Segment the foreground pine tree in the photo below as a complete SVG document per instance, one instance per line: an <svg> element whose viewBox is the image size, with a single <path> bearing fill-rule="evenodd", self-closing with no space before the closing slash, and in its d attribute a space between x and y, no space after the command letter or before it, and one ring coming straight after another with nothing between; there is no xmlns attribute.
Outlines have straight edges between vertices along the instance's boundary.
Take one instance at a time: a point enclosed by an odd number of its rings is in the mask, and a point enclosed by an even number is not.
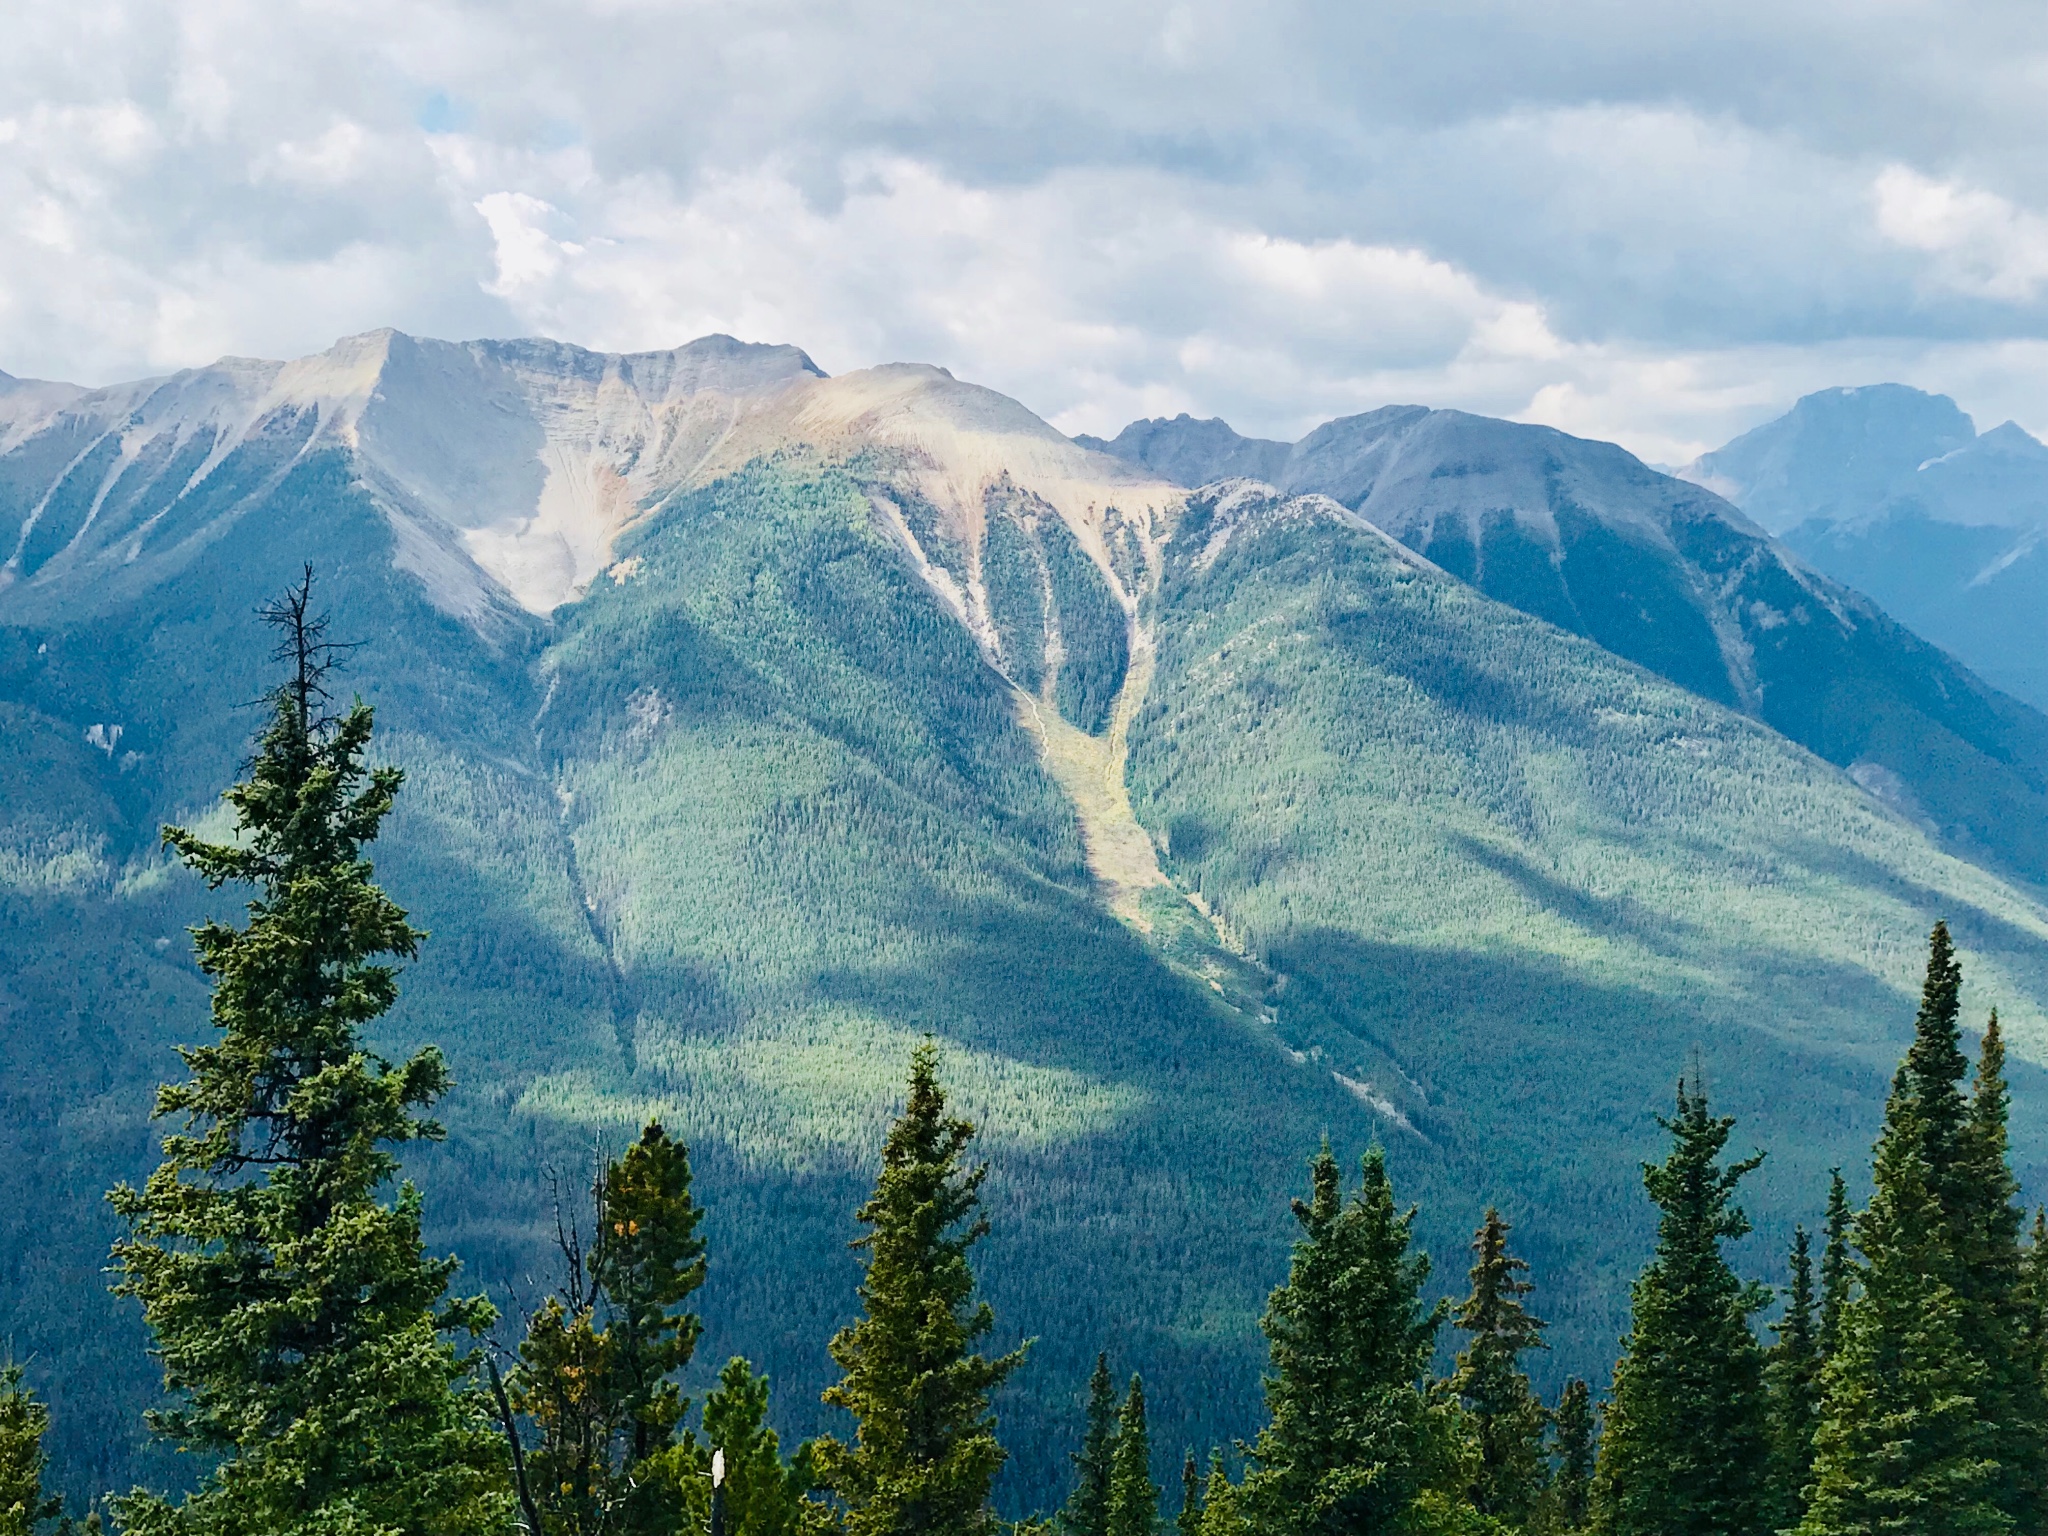
<svg viewBox="0 0 2048 1536"><path fill-rule="evenodd" d="M672 1531L705 1529L708 1525L708 1460L712 1447L723 1453L725 1472L724 1536L799 1536L802 1532L828 1530L823 1507L806 1498L813 1485L808 1450L802 1447L793 1462L784 1462L777 1433L766 1424L771 1385L765 1376L755 1376L747 1359L734 1356L720 1372L717 1386L706 1397L703 1418L707 1447L699 1454L703 1465L690 1486L696 1495L685 1504L687 1515L668 1528Z"/></svg>
<svg viewBox="0 0 2048 1536"><path fill-rule="evenodd" d="M1422 1383L1447 1306L1426 1307L1420 1297L1429 1269L1427 1257L1409 1252L1414 1211L1399 1212L1379 1149L1364 1158L1360 1188L1346 1201L1337 1162L1326 1146L1311 1163L1311 1198L1293 1207L1303 1233L1293 1250L1287 1282L1273 1292L1262 1325L1269 1340L1271 1367L1265 1386L1270 1419L1250 1451L1255 1464L1242 1489L1242 1509L1253 1529L1274 1536L1426 1529L1465 1480L1453 1409L1431 1403Z"/></svg>
<svg viewBox="0 0 2048 1536"><path fill-rule="evenodd" d="M1108 1507L1107 1529L1110 1536L1157 1536L1159 1489L1150 1477L1150 1445L1142 1380L1133 1374L1119 1418Z"/></svg>
<svg viewBox="0 0 2048 1536"><path fill-rule="evenodd" d="M1190 1447L1186 1450L1183 1461L1181 1506L1175 1521L1177 1536L1200 1536L1203 1516L1203 1476L1194 1450Z"/></svg>
<svg viewBox="0 0 2048 1536"><path fill-rule="evenodd" d="M1201 1536L1245 1536L1248 1527L1240 1508L1239 1489L1228 1479L1221 1450L1212 1451L1210 1466L1203 1491L1201 1520L1198 1528Z"/></svg>
<svg viewBox="0 0 2048 1536"><path fill-rule="evenodd" d="M1843 1308L1839 1340L1824 1375L1823 1423L1817 1436L1816 1495L1802 1531L1859 1531L1868 1520L1947 1531L2040 1530L2048 1519L2048 1415L2020 1230L2023 1218L2009 1164L2003 1038L1995 1013L1987 1028L1973 1091L1965 1097L1959 1023L1962 970L1944 924L1930 934L1928 967L1913 1040L1895 1078L1873 1167L1877 1192L1856 1228L1858 1290Z"/></svg>
<svg viewBox="0 0 2048 1536"><path fill-rule="evenodd" d="M1564 1532L1579 1532L1588 1525L1595 1460L1594 1433L1594 1412L1587 1382L1576 1378L1568 1380L1552 1417L1553 1447L1556 1463L1551 1492L1556 1525Z"/></svg>
<svg viewBox="0 0 2048 1536"><path fill-rule="evenodd" d="M2030 1332L2021 1234L2025 1219L2009 1158L2009 1099L2002 1032L1994 1010L1983 1038L1958 1156L1957 1207L1952 1218L1957 1235L1957 1290L1962 1309L1963 1345L1986 1365L1988 1380L1981 1412L1991 1429L1992 1453L2000 1464L1993 1497L2019 1531L2038 1532L2048 1523L2048 1399L2039 1365L2028 1346Z"/></svg>
<svg viewBox="0 0 2048 1536"><path fill-rule="evenodd" d="M1797 1227L1789 1265L1790 1280L1784 1317L1772 1327L1778 1338L1767 1355L1766 1376L1770 1410L1774 1526L1780 1528L1796 1524L1806 1508L1805 1491L1811 1477L1819 1415L1821 1356L1820 1352L1809 1239L1804 1227Z"/></svg>
<svg viewBox="0 0 2048 1536"><path fill-rule="evenodd" d="M481 1335L494 1318L483 1299L448 1300L455 1262L424 1257L419 1194L408 1184L385 1196L398 1164L389 1147L442 1134L423 1113L449 1086L441 1055L430 1047L397 1067L368 1052L359 1033L397 998L393 961L411 958L422 936L375 884L362 848L375 838L403 779L398 769L365 767L373 714L362 702L334 715L323 683L334 654L309 607L311 574L266 612L290 675L269 697L270 715L247 779L225 793L237 826L233 843L212 843L170 827L164 840L212 886L251 886L246 928L211 922L194 931L200 966L213 980L214 1043L181 1050L190 1079L160 1089L155 1112L185 1118L143 1190L121 1187L110 1196L130 1232L115 1248L119 1292L140 1301L176 1405L150 1417L156 1432L209 1465L196 1491L175 1506L139 1491L120 1505L127 1530L250 1536L479 1533L506 1529L511 1505L500 1440L464 1381L469 1372L447 1335Z"/></svg>
<svg viewBox="0 0 2048 1536"><path fill-rule="evenodd" d="M1852 1261L1849 1249L1850 1210L1845 1185L1840 1168L1830 1171L1830 1189L1826 1213L1825 1242L1821 1264L1821 1295L1817 1342L1818 1351L1824 1360L1835 1352L1842 1314L1850 1295L1852 1279Z"/></svg>
<svg viewBox="0 0 2048 1536"><path fill-rule="evenodd" d="M1989 1455L1993 1441L1979 1413L1989 1373L1963 1346L1963 1309L1945 1275L1944 1225L1921 1152L1928 1131L1918 1120L1912 1079L1901 1071L1875 1161L1873 1201L1856 1224L1856 1243L1863 1253L1858 1290L1844 1309L1836 1351L1824 1367L1822 1418L1817 1434L1812 1493L1799 1536L1849 1536L1892 1531L1961 1536L1990 1536L2011 1529L2009 1517L1993 1502L1998 1465Z"/></svg>
<svg viewBox="0 0 2048 1536"><path fill-rule="evenodd" d="M1071 1457L1076 1469L1074 1487L1057 1520L1064 1536L1107 1536L1109 1503L1118 1415L1114 1384L1105 1353L1100 1353L1091 1376L1082 1448Z"/></svg>
<svg viewBox="0 0 2048 1536"><path fill-rule="evenodd" d="M1673 1147L1664 1164L1644 1167L1645 1186L1661 1211L1655 1257L1632 1288L1633 1323L1615 1374L1595 1479L1593 1529L1616 1536L1761 1536L1770 1523L1769 1446L1763 1387L1763 1354L1748 1320L1765 1302L1759 1288L1739 1281L1722 1256L1721 1245L1750 1231L1746 1215L1732 1202L1738 1182L1761 1163L1760 1154L1724 1167L1718 1162L1735 1122L1710 1116L1704 1091L1680 1083L1675 1116L1663 1123L1672 1135Z"/></svg>
<svg viewBox="0 0 2048 1536"><path fill-rule="evenodd" d="M681 1306L704 1281L706 1245L696 1232L703 1214L693 1201L687 1152L652 1121L622 1158L607 1161L593 1182L595 1225L587 1252L569 1222L561 1235L567 1273L562 1294L548 1298L530 1319L510 1386L511 1402L530 1421L540 1437L527 1457L527 1486L551 1536L668 1536L678 1525L696 1466L665 1462L687 1408L673 1379L692 1359L702 1322Z"/></svg>
<svg viewBox="0 0 2048 1536"><path fill-rule="evenodd" d="M1528 1311L1521 1300L1534 1289L1523 1277L1528 1265L1507 1251L1508 1223L1490 1206L1472 1245L1475 1261L1470 1270L1471 1293L1455 1315L1455 1326L1471 1335L1469 1345L1458 1355L1448 1387L1466 1413L1478 1443L1478 1462L1468 1497L1477 1511L1512 1526L1525 1525L1540 1505L1548 1480L1544 1440L1549 1418L1518 1361L1524 1351L1542 1347L1543 1323Z"/></svg>
<svg viewBox="0 0 2048 1536"><path fill-rule="evenodd" d="M854 1415L858 1428L854 1446L825 1437L814 1444L819 1481L844 1503L848 1536L969 1536L995 1528L987 1496L1004 1459L989 1406L990 1394L1023 1363L1024 1350L989 1359L972 1347L993 1328L993 1309L976 1300L969 1251L988 1229L976 1213L987 1168L965 1169L960 1161L975 1132L970 1123L948 1116L937 1078L937 1049L927 1043L913 1054L907 1106L886 1137L880 1182L857 1218L871 1230L855 1244L868 1254L860 1293L865 1316L832 1339L829 1352L845 1374L823 1397Z"/></svg>
<svg viewBox="0 0 2048 1536"><path fill-rule="evenodd" d="M0 1536L33 1536L39 1526L60 1514L62 1499L45 1494L42 1480L48 1462L42 1445L50 1423L49 1410L24 1386L22 1367L10 1364L0 1368Z"/></svg>

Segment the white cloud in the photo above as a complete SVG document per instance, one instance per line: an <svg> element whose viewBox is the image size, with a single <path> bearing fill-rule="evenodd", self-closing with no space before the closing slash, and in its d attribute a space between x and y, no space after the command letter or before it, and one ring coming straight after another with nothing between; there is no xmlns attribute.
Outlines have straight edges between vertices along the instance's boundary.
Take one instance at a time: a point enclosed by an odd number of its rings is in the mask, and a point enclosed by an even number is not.
<svg viewBox="0 0 2048 1536"><path fill-rule="evenodd" d="M1537 417L1673 457L1785 399L1784 388L1871 379L1851 366L1966 380L1981 401L2048 399L2034 337L2048 330L2047 165L2039 160L2048 13L2008 0L1965 13L1917 0L1852 0L1647 11L1578 0L1536 9L1501 1L1045 0L938 9L912 0L501 0L186 0L20 0L0 60L0 369L97 381L245 352L293 354L380 324L446 336L536 330L607 348L667 345L711 329L804 345L833 370L910 356L1004 388L1070 429L1113 429L1128 415L1187 409L1272 433L1401 398Z"/></svg>
<svg viewBox="0 0 2048 1536"><path fill-rule="evenodd" d="M2027 301L2037 297L2048 280L2048 218L2020 209L2004 197L1952 181L1935 180L1900 164L1886 167L1874 181L1878 228L1887 238L1904 247L1934 256L1933 278L1962 293L2002 300Z"/></svg>

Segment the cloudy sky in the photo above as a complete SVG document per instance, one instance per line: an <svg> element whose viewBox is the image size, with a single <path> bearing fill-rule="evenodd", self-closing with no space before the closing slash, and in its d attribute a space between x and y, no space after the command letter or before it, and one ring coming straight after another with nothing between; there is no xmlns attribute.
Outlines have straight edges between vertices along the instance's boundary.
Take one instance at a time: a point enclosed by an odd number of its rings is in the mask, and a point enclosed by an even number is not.
<svg viewBox="0 0 2048 1536"><path fill-rule="evenodd" d="M930 361L1013 394L1068 431L1113 431L1131 417L1189 410L1274 436L1394 400L1469 407L1617 439L1656 461L1688 459L1818 386L1896 379L1952 393L1987 426L2008 417L2048 432L2048 13L2038 0L1700 3L1206 0L1177 3L843 0L12 0L0 69L0 370L98 384L241 354L292 356L382 324L447 337L540 333L604 349L660 348L711 331L799 344L834 373L897 358Z"/></svg>

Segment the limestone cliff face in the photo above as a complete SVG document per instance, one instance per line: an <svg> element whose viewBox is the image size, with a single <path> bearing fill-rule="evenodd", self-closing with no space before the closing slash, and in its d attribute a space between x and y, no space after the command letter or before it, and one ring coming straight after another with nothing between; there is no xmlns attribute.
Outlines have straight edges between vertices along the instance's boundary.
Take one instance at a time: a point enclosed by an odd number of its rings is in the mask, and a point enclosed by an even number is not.
<svg viewBox="0 0 2048 1536"><path fill-rule="evenodd" d="M247 515L265 515L264 495L293 463L319 451L344 451L393 524L397 562L423 580L442 611L481 621L506 603L540 614L580 595L609 563L617 532L663 499L764 456L802 447L833 461L882 451L892 477L924 500L977 566L987 491L1001 481L1023 488L1063 519L1106 573L1113 567L1101 530L1109 506L1138 516L1179 499L1166 481L1075 445L1015 402L930 367L894 365L829 379L800 349L706 337L669 351L607 355L544 340L443 342L386 330L344 339L322 354L289 362L230 358L168 378L88 390L7 379L0 394L0 612L35 613L98 591L141 587L177 568Z"/></svg>

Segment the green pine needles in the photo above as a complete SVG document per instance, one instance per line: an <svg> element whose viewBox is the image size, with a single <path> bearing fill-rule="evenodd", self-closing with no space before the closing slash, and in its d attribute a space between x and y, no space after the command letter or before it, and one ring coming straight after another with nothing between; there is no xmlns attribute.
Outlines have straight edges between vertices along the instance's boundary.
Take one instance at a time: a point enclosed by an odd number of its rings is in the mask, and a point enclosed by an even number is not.
<svg viewBox="0 0 2048 1536"><path fill-rule="evenodd" d="M987 1167L965 1168L961 1159L975 1132L971 1123L949 1116L937 1076L937 1048L927 1042L913 1053L907 1106L886 1137L880 1182L857 1216L869 1230L856 1244L868 1257L859 1293L865 1316L833 1337L829 1351L844 1374L823 1396L853 1415L859 1428L853 1446L825 1437L813 1449L820 1482L843 1502L848 1536L967 1536L994 1528L987 1498L1004 1459L989 1404L990 1394L1024 1363L1024 1348L991 1359L973 1347L994 1328L993 1308L976 1298L969 1251L989 1228L977 1212Z"/></svg>
<svg viewBox="0 0 2048 1536"><path fill-rule="evenodd" d="M1735 1122L1710 1114L1704 1089L1679 1083L1675 1115L1662 1122L1673 1139L1666 1161L1644 1167L1644 1185L1661 1212L1655 1256L1633 1287L1633 1325L1616 1368L1596 1475L1593 1527L1605 1536L1760 1536L1770 1528L1769 1443L1763 1393L1764 1356L1749 1321L1766 1299L1760 1287L1740 1281L1724 1259L1722 1245L1749 1232L1749 1222L1733 1198L1738 1182L1762 1162L1761 1154L1724 1166L1719 1160Z"/></svg>
<svg viewBox="0 0 2048 1536"><path fill-rule="evenodd" d="M673 1379L693 1358L702 1320L681 1307L706 1277L705 1242L696 1234L703 1213L693 1200L687 1151L652 1121L622 1158L606 1161L593 1182L595 1218L591 1244L586 1252L573 1222L557 1224L567 1271L563 1293L550 1297L531 1315L509 1391L510 1404L531 1421L540 1436L522 1474L524 1490L550 1536L670 1536L694 1492L701 1454L676 1436L689 1407Z"/></svg>
<svg viewBox="0 0 2048 1536"><path fill-rule="evenodd" d="M1107 1536L1157 1536L1160 1490L1150 1477L1150 1443L1142 1381L1134 1373L1119 1415L1107 1512Z"/></svg>
<svg viewBox="0 0 2048 1536"><path fill-rule="evenodd" d="M1528 1265L1507 1251L1508 1223L1490 1206L1472 1245L1471 1292L1454 1317L1456 1326L1470 1336L1447 1386L1464 1410L1478 1450L1476 1472L1466 1495L1477 1512L1516 1526L1525 1525L1540 1507L1550 1478L1545 1438L1550 1419L1518 1362L1525 1351L1542 1347L1542 1323L1522 1303L1534 1287L1524 1278Z"/></svg>
<svg viewBox="0 0 2048 1536"><path fill-rule="evenodd" d="M160 1089L156 1112L185 1122L163 1140L163 1161L140 1192L123 1185L109 1197L130 1231L115 1249L119 1292L141 1302L175 1405L150 1417L155 1432L210 1464L196 1491L176 1505L140 1491L119 1505L128 1530L248 1536L475 1533L505 1529L511 1512L501 1444L465 1381L471 1369L449 1338L483 1333L495 1316L482 1298L448 1299L455 1261L424 1256L419 1193L409 1184L386 1194L399 1165L390 1147L441 1135L424 1113L449 1087L441 1055L429 1047L397 1067L367 1051L359 1033L396 999L395 960L411 959L423 936L375 884L365 855L403 782L399 769L365 767L373 714L362 702L332 714L325 683L336 652L310 607L311 573L267 612L290 675L270 696L270 718L247 778L225 794L235 814L235 841L216 844L171 827L163 839L212 886L250 887L247 927L210 922L194 931L200 967L213 979L214 1042L181 1050L190 1078Z"/></svg>
<svg viewBox="0 0 2048 1536"><path fill-rule="evenodd" d="M1425 1494L1455 1490L1463 1481L1464 1461L1452 1407L1431 1399L1423 1381L1448 1304L1425 1305L1420 1297L1430 1269L1427 1257L1410 1251L1414 1211L1398 1209L1380 1149L1364 1156L1359 1187L1346 1199L1337 1160L1326 1145L1311 1163L1311 1197L1293 1206L1303 1234L1295 1245L1287 1281L1272 1293L1264 1321L1273 1366L1265 1384L1270 1419L1250 1451L1256 1464L1243 1485L1243 1506L1254 1530L1279 1536L1391 1530L1426 1520Z"/></svg>
<svg viewBox="0 0 2048 1536"><path fill-rule="evenodd" d="M1772 1526L1779 1529L1796 1524L1805 1511L1806 1489L1811 1477L1819 1415L1821 1349L1809 1238L1804 1226L1796 1228L1789 1264L1789 1282L1784 1316L1771 1327L1777 1336L1766 1361L1772 1460L1772 1486L1777 1503Z"/></svg>
<svg viewBox="0 0 2048 1536"><path fill-rule="evenodd" d="M2044 1527L2042 1449L2048 1433L2040 1349L2020 1241L2021 1217L2007 1153L2003 1041L1995 1013L1987 1025L1973 1091L1966 1095L1958 1019L1961 968L1945 925L1934 928L1915 1037L1897 1073L1874 1158L1872 1203L1853 1223L1852 1290L1840 1308L1839 1334L1824 1369L1811 1494L1800 1536L1843 1536L1868 1529L1929 1530L1964 1536Z"/></svg>
<svg viewBox="0 0 2048 1536"><path fill-rule="evenodd" d="M1554 1467L1551 1492L1556 1526L1565 1533L1584 1530L1590 1516L1595 1455L1595 1414L1587 1382L1576 1378L1567 1382L1552 1416Z"/></svg>
<svg viewBox="0 0 2048 1536"><path fill-rule="evenodd" d="M1107 1536L1109 1506L1118 1423L1115 1391L1106 1353L1100 1353L1091 1377L1082 1448L1071 1457L1076 1469L1075 1485L1058 1518L1059 1528L1067 1536Z"/></svg>
<svg viewBox="0 0 2048 1536"><path fill-rule="evenodd" d="M24 1386L22 1367L11 1363L0 1367L0 1536L33 1536L41 1525L61 1513L62 1499L44 1492L43 1477L48 1463L42 1443L50 1422L49 1410Z"/></svg>

